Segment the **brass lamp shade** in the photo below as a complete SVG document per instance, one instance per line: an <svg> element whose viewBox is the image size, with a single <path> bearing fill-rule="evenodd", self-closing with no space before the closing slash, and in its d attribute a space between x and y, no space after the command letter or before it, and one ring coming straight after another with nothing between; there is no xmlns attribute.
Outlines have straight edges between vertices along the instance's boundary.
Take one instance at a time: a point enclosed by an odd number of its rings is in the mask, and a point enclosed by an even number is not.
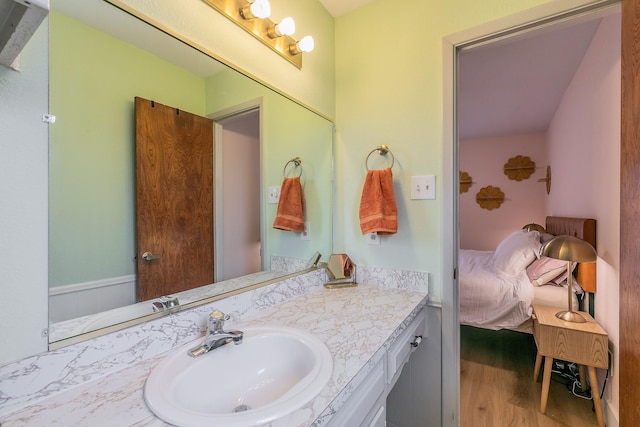
<svg viewBox="0 0 640 427"><path fill-rule="evenodd" d="M560 260L575 262L596 262L597 258L597 254L592 245L585 241L572 236L564 235L557 236L545 243L541 248L541 254L548 257Z"/></svg>
<svg viewBox="0 0 640 427"><path fill-rule="evenodd" d="M540 250L541 255L551 258L566 261L567 265L568 311L563 311L556 313L556 317L570 322L583 323L586 321L581 315L572 310L572 301L573 279L571 265L574 262L585 263L596 262L597 258L597 254L592 245L585 241L572 236L565 235L557 236L543 244Z"/></svg>

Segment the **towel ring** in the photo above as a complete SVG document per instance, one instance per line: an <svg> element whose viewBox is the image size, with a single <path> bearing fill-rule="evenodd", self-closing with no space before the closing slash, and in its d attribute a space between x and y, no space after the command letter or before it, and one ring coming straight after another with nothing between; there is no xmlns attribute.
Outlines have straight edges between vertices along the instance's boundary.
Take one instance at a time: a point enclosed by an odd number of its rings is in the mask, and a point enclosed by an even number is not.
<svg viewBox="0 0 640 427"><path fill-rule="evenodd" d="M368 166L368 161L371 155L376 151L378 151L379 155L386 155L387 153L391 154L391 158L392 160L390 168L393 168L395 162L395 158L393 154L390 149L385 145L383 144L378 146L371 151L366 158L365 162L365 166L367 170L370 170Z"/></svg>
<svg viewBox="0 0 640 427"><path fill-rule="evenodd" d="M283 170L283 174L286 179L286 171L287 167L290 163L294 163L295 165L295 167L300 167L300 172L298 176L299 177L301 177L302 173L302 168L301 163L302 161L300 157L295 157L287 162L284 167Z"/></svg>

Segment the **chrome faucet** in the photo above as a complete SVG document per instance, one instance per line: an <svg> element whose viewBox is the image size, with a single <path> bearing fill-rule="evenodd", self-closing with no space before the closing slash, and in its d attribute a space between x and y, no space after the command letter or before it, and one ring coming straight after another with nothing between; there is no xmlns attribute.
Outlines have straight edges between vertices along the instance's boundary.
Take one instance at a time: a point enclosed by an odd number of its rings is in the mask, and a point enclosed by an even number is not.
<svg viewBox="0 0 640 427"><path fill-rule="evenodd" d="M160 312L176 307L180 305L179 301L177 297L167 296L161 296L158 301L152 302L152 308L154 312Z"/></svg>
<svg viewBox="0 0 640 427"><path fill-rule="evenodd" d="M223 328L224 322L229 319L229 316L215 309L209 316L207 324L207 330L204 343L189 350L188 354L193 357L197 357L201 355L224 345L232 341L236 345L241 344L243 339L243 332L239 331L224 331Z"/></svg>

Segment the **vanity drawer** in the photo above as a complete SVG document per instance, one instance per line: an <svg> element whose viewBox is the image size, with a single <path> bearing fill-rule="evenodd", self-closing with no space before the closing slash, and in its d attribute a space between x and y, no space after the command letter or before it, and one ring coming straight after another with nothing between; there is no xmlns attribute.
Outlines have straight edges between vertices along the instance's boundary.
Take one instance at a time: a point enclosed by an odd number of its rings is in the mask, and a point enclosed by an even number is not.
<svg viewBox="0 0 640 427"><path fill-rule="evenodd" d="M416 342L418 345L422 338L418 339L416 337L423 337L425 322L425 314L423 308L405 330L391 346L387 354L387 384L394 384L400 373L402 367L408 360L410 355L417 347Z"/></svg>

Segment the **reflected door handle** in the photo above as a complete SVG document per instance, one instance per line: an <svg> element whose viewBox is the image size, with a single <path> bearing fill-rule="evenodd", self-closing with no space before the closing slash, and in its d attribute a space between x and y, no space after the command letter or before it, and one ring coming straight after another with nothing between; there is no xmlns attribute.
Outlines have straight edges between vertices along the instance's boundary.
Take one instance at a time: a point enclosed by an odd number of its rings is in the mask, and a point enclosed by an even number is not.
<svg viewBox="0 0 640 427"><path fill-rule="evenodd" d="M154 255L153 253L149 252L144 252L142 256L142 259L145 261L150 261L155 260L160 258L160 255Z"/></svg>

